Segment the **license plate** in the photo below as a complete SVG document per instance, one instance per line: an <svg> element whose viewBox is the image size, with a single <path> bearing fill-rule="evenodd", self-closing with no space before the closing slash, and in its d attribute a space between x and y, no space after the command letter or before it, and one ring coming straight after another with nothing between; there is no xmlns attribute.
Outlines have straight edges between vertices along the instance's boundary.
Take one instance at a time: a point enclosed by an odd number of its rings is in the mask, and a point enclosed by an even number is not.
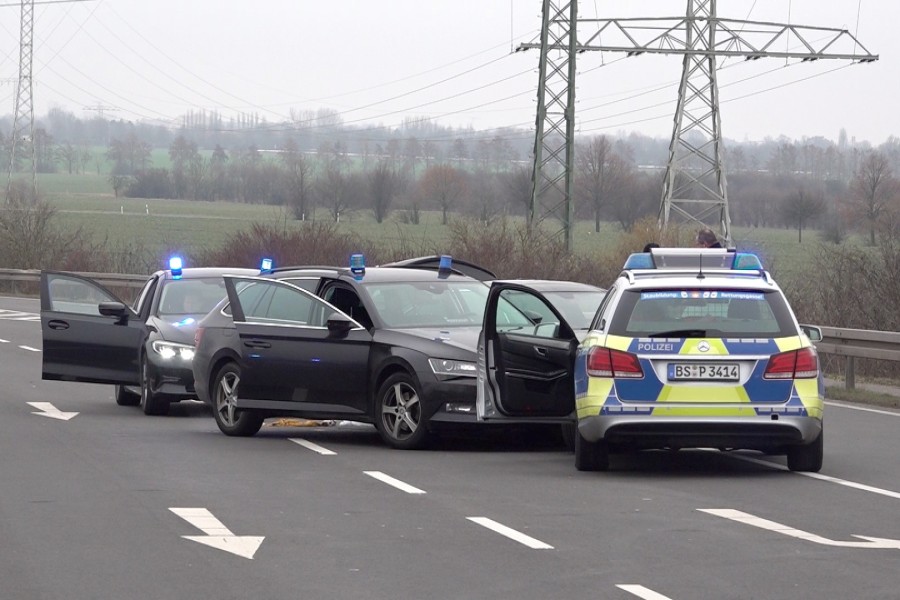
<svg viewBox="0 0 900 600"><path fill-rule="evenodd" d="M740 372L738 363L719 363L711 364L689 363L670 363L668 366L668 380L673 381L738 381Z"/></svg>

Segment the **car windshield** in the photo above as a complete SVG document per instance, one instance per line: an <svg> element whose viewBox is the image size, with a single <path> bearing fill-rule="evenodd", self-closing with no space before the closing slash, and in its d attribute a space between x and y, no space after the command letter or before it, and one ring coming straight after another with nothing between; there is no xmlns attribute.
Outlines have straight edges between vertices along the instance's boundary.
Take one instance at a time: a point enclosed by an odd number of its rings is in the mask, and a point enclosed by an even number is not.
<svg viewBox="0 0 900 600"><path fill-rule="evenodd" d="M363 286L368 293L380 319L388 328L458 327L481 326L489 287L478 281L437 281L415 282L367 283Z"/></svg>
<svg viewBox="0 0 900 600"><path fill-rule="evenodd" d="M204 315L214 308L226 295L223 277L217 278L210 278L172 279L164 281L157 313L161 316Z"/></svg>
<svg viewBox="0 0 900 600"><path fill-rule="evenodd" d="M751 290L705 289L699 290L679 289L675 290L650 290L626 292L617 308L610 327L610 333L631 337L749 337L770 338L798 335L786 302L780 293Z"/></svg>

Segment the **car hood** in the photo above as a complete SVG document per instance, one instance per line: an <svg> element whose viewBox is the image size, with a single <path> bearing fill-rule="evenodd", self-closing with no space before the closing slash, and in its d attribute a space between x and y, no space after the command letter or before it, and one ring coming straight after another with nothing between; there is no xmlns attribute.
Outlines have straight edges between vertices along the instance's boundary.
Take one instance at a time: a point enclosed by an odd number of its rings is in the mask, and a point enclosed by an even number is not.
<svg viewBox="0 0 900 600"><path fill-rule="evenodd" d="M433 328L420 328L386 329L380 331L379 340L385 343L414 346L427 351L431 355L438 356L450 354L469 360L475 360L480 327L452 327L447 329ZM444 353L440 350L444 348Z"/></svg>
<svg viewBox="0 0 900 600"><path fill-rule="evenodd" d="M198 326L199 318L186 315L180 320L175 317L171 317L167 319L159 318L154 318L150 324L157 329L162 339L173 342L193 345L194 341L194 335Z"/></svg>

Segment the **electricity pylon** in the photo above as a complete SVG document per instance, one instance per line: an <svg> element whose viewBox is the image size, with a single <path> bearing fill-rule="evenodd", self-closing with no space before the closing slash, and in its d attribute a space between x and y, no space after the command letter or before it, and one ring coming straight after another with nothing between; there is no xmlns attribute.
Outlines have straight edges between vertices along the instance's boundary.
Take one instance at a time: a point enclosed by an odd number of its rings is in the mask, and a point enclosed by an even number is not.
<svg viewBox="0 0 900 600"><path fill-rule="evenodd" d="M21 21L19 75L17 85L15 110L10 148L10 160L6 196L9 201L13 173L17 162L17 152L22 148L30 155L31 163L31 186L32 198L36 197L36 161L34 141L34 121L32 76L34 0L21 0Z"/></svg>
<svg viewBox="0 0 900 600"><path fill-rule="evenodd" d="M552 0L544 0L544 20L541 43L522 44L517 49L541 48L541 63L552 50L569 52L570 76L551 91L544 92L548 97L571 100L560 110L567 114L573 110L575 56L586 51L626 52L629 57L646 53L683 55L683 66L659 214L660 227L665 228L673 215L686 220L717 227L727 246L732 244L723 153L716 67L716 57L739 57L749 60L770 57L811 61L822 59L840 59L870 63L879 57L870 53L846 29L840 29L718 18L715 0L687 0L686 17L671 17L576 20L575 8L567 12L555 9ZM571 32L567 45L544 38L543 30L550 27ZM545 167L535 154L533 180L538 183L548 177L541 172ZM564 167L566 174L556 176L570 182L574 168L574 158L569 154ZM577 27L570 26L573 21L589 30L583 43L577 41ZM544 147L549 133L538 128L535 147ZM571 188L565 196L565 214L573 214ZM574 148L574 127L567 130L566 148ZM547 88L551 82L542 63L541 82ZM571 249L571 220L566 226L567 246ZM542 205L537 198L531 206ZM775 49L783 43L786 50Z"/></svg>

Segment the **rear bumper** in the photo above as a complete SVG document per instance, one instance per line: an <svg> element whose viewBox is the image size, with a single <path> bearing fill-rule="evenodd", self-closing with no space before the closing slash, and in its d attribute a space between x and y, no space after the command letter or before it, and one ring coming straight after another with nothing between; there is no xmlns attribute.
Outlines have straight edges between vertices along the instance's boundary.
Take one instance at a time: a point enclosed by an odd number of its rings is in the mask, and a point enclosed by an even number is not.
<svg viewBox="0 0 900 600"><path fill-rule="evenodd" d="M589 442L604 440L610 445L633 449L705 447L768 450L811 443L822 430L822 420L813 417L783 416L776 418L769 416L745 417L707 417L699 418L617 415L613 416L594 416L581 419L578 423L579 432Z"/></svg>

